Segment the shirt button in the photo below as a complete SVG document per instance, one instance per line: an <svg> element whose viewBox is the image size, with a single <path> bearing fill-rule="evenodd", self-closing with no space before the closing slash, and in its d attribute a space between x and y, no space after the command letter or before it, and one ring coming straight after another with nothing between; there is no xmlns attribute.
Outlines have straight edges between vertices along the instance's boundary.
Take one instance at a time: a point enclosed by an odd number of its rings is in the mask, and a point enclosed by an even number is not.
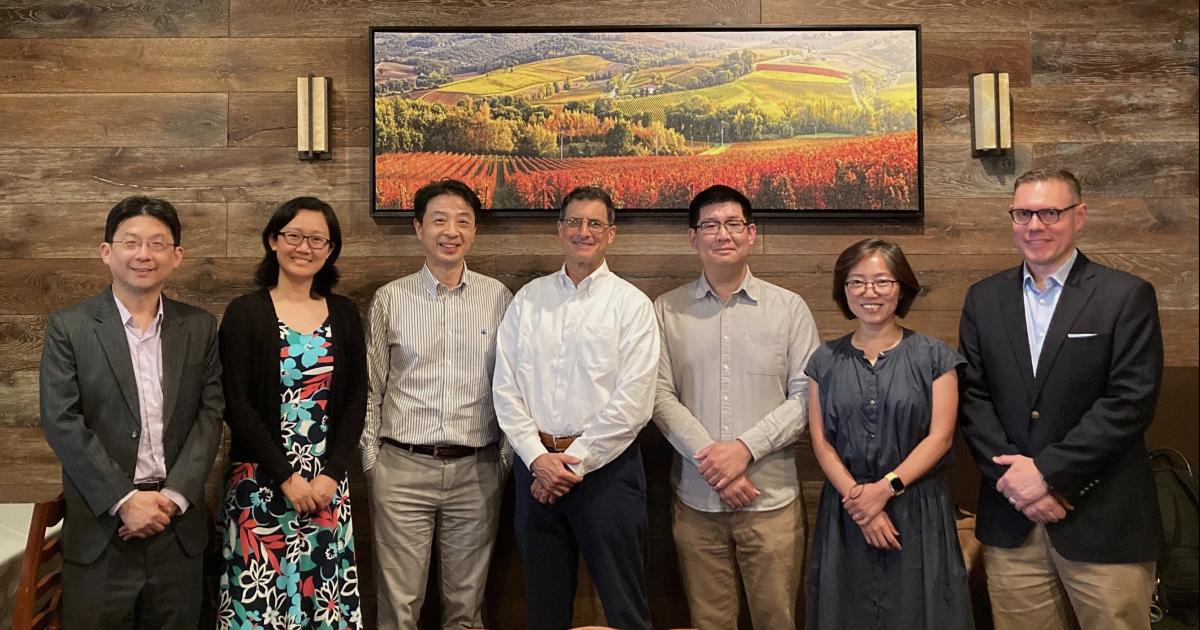
<svg viewBox="0 0 1200 630"><path fill-rule="evenodd" d="M722 369L724 370L728 370L728 365L726 364L727 365L722 365Z"/></svg>
<svg viewBox="0 0 1200 630"><path fill-rule="evenodd" d="M137 439L139 436L139 432L136 430L132 431L131 430L130 437L132 439Z"/></svg>
<svg viewBox="0 0 1200 630"><path fill-rule="evenodd" d="M876 401L873 399L872 399L868 401L868 405L870 406L874 406L876 405Z"/></svg>
<svg viewBox="0 0 1200 630"><path fill-rule="evenodd" d="M1036 420L1040 418L1040 414L1038 410L1033 410L1030 415L1031 419Z"/></svg>
<svg viewBox="0 0 1200 630"><path fill-rule="evenodd" d="M1044 304L1046 303L1045 299L1040 299L1038 300L1039 304Z"/></svg>

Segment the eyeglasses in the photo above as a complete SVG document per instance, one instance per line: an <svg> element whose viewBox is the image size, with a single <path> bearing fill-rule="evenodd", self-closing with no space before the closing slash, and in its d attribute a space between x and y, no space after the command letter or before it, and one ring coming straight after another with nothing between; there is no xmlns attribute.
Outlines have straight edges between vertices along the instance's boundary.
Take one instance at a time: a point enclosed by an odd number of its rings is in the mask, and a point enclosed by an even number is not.
<svg viewBox="0 0 1200 630"><path fill-rule="evenodd" d="M309 246L312 250L322 250L330 245L330 240L326 237L319 235L305 235L295 232L276 232L277 236L281 237L285 242L292 246L299 246L302 242L307 241Z"/></svg>
<svg viewBox="0 0 1200 630"><path fill-rule="evenodd" d="M591 219L585 220L579 217L569 217L558 219L558 222L572 229L577 229L585 225L589 231L596 233L601 232L612 226L612 224L602 222L596 219Z"/></svg>
<svg viewBox="0 0 1200 630"><path fill-rule="evenodd" d="M872 287L876 293L881 295L890 294L899 282L893 279L881 279L873 281L865 281L858 279L850 279L843 284L846 290L854 294L864 294L868 286Z"/></svg>
<svg viewBox="0 0 1200 630"><path fill-rule="evenodd" d="M1045 225L1051 225L1057 223L1061 214L1073 209L1080 204L1077 202L1061 209L1049 208L1038 210L1034 210L1019 208L1010 209L1009 213L1014 223L1021 225L1029 224L1035 215Z"/></svg>
<svg viewBox="0 0 1200 630"><path fill-rule="evenodd" d="M138 251L145 245L151 253L160 254L169 251L177 246L177 244L163 241L143 241L135 239L128 239L119 241L109 241L112 246L118 246L125 251L131 253Z"/></svg>
<svg viewBox="0 0 1200 630"><path fill-rule="evenodd" d="M715 220L710 220L702 221L692 227L703 234L712 235L719 233L721 226L724 226L728 233L733 234L740 234L747 230L749 223L743 220L737 219L731 219L723 222Z"/></svg>

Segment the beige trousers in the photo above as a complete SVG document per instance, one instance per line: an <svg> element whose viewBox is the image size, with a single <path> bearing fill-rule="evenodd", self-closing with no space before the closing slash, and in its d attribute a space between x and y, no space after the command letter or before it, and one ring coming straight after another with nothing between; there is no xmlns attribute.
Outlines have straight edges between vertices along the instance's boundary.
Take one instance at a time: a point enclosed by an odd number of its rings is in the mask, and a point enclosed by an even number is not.
<svg viewBox="0 0 1200 630"><path fill-rule="evenodd" d="M1011 549L984 546L984 563L996 630L1073 630L1081 627L1086 630L1150 630L1149 609L1154 583L1155 563L1102 564L1072 561L1064 558L1053 549L1043 525L1037 525L1020 547Z"/></svg>
<svg viewBox="0 0 1200 630"><path fill-rule="evenodd" d="M381 630L415 630L424 600L432 548L435 538L438 546L443 629L481 628L484 590L495 539L504 479L498 449L493 446L461 459L442 459L415 454L384 443L369 476L378 604L377 627Z"/></svg>
<svg viewBox="0 0 1200 630"><path fill-rule="evenodd" d="M673 532L693 625L700 630L727 630L737 627L740 594L744 588L753 626L761 629L796 628L796 601L801 579L801 562L804 545L804 525L801 519L801 502L797 500L782 508L761 512L701 512L687 506L676 498L673 507Z"/></svg>

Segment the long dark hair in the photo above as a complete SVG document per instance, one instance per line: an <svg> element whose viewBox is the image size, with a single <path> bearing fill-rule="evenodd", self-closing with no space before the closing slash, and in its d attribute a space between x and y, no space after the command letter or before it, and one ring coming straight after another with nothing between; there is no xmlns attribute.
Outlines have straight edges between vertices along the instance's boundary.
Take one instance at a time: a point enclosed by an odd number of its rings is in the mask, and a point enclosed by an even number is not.
<svg viewBox="0 0 1200 630"><path fill-rule="evenodd" d="M270 247L270 237L275 236L303 210L319 212L323 215L329 229L330 253L323 266L314 277L311 289L312 297L326 297L330 295L340 276L335 265L340 253L342 242L340 226L335 213L330 205L315 197L296 197L280 205L272 215L262 233L262 241L265 254L255 271L254 282L257 287L267 289L274 288L278 283L278 277L280 269L276 253Z"/></svg>

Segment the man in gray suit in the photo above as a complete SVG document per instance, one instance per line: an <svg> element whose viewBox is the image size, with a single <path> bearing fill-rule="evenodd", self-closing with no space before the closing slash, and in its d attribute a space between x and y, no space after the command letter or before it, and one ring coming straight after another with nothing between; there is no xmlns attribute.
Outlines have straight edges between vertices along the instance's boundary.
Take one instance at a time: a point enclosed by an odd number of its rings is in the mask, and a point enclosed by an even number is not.
<svg viewBox="0 0 1200 630"><path fill-rule="evenodd" d="M99 254L112 273L111 288L80 304L53 313L47 322L40 376L41 417L46 437L62 463L66 513L63 531L64 628L195 628L200 617L202 554L209 536L203 487L219 445L223 407L215 319L205 311L163 297L163 285L182 260L181 227L174 207L162 200L132 196L117 204L109 213Z"/></svg>

